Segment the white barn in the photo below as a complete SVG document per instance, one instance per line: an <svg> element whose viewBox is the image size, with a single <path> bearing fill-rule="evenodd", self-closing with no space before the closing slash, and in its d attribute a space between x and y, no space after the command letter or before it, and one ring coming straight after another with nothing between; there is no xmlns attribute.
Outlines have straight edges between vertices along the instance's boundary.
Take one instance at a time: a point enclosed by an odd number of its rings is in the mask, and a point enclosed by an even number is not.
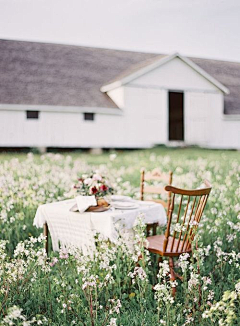
<svg viewBox="0 0 240 326"><path fill-rule="evenodd" d="M240 149L240 64L238 63L184 57L179 54L161 55L85 47L4 40L0 40L0 147L36 147L83 148L147 148L159 144L172 145L196 145L204 147Z"/></svg>

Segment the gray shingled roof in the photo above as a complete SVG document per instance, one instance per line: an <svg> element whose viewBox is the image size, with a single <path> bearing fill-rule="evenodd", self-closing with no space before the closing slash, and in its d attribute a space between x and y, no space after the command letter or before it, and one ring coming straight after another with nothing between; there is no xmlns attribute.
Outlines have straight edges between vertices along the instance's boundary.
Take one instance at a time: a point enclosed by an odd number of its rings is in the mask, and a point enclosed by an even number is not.
<svg viewBox="0 0 240 326"><path fill-rule="evenodd" d="M148 62L155 60L160 55L154 54L125 51L74 46L20 41L4 40L0 40L0 104L52 105L57 106L95 107L116 108L116 106L108 96L100 91L101 86L121 75L126 71L135 69L144 65ZM230 94L225 97L225 113L230 114L240 114L240 63L201 59L193 58L189 58L230 90Z"/></svg>

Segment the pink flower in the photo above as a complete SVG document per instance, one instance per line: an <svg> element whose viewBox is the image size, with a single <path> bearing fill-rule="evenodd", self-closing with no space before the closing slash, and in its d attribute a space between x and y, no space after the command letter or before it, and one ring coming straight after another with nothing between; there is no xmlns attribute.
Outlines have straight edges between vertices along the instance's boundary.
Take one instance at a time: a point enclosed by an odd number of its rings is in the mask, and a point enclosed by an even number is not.
<svg viewBox="0 0 240 326"><path fill-rule="evenodd" d="M65 253L61 252L59 256L59 258L63 259L67 259L69 257L67 253Z"/></svg>
<svg viewBox="0 0 240 326"><path fill-rule="evenodd" d="M89 185L92 183L92 179L91 178L87 178L84 180L84 184Z"/></svg>
<svg viewBox="0 0 240 326"><path fill-rule="evenodd" d="M108 190L108 187L106 185L102 184L100 187L100 190L104 192Z"/></svg>
<svg viewBox="0 0 240 326"><path fill-rule="evenodd" d="M49 264L52 268L58 261L59 260L55 257L54 257L52 262L49 263Z"/></svg>
<svg viewBox="0 0 240 326"><path fill-rule="evenodd" d="M101 181L102 179L101 175L98 174L94 174L93 176L93 180L97 181Z"/></svg>

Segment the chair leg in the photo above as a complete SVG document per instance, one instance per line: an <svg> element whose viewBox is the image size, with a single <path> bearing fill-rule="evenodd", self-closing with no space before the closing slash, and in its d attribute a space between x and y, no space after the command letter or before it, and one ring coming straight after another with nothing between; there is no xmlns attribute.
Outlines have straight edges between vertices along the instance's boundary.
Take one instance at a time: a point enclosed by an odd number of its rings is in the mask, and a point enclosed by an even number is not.
<svg viewBox="0 0 240 326"><path fill-rule="evenodd" d="M159 256L158 261L158 267L159 265L159 264L163 262L163 260L161 256Z"/></svg>
<svg viewBox="0 0 240 326"><path fill-rule="evenodd" d="M171 281L175 281L176 279L176 275L174 269L174 262L172 257L169 257L169 261L170 273L170 279ZM176 293L176 287L172 287L172 296L175 297Z"/></svg>
<svg viewBox="0 0 240 326"><path fill-rule="evenodd" d="M175 277L179 279L183 282L183 277L177 273L175 271Z"/></svg>
<svg viewBox="0 0 240 326"><path fill-rule="evenodd" d="M158 223L150 223L146 225L146 233L147 237L149 237L152 230L152 234L151 235L153 236L157 234L157 229Z"/></svg>
<svg viewBox="0 0 240 326"><path fill-rule="evenodd" d="M48 249L49 235L48 226L46 222L43 226L43 234L45 238L46 236L45 245L45 247L44 245L46 252L47 256L48 254Z"/></svg>
<svg viewBox="0 0 240 326"><path fill-rule="evenodd" d="M139 261L141 261L143 257L141 253L139 257L138 255L138 259L136 263L136 267L140 267Z"/></svg>

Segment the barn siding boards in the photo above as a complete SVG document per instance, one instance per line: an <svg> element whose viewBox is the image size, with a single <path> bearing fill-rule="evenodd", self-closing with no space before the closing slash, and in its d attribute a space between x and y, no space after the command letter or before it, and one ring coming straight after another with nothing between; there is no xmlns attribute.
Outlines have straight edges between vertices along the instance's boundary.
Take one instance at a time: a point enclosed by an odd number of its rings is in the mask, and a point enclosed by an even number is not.
<svg viewBox="0 0 240 326"><path fill-rule="evenodd" d="M230 95L223 95L224 89L215 84L185 58L178 55L169 57L161 55L63 45L0 40L0 126L1 130L0 147L45 147L140 148L149 147L159 144L169 144L168 131L169 107L168 92L180 91L184 93L184 144L215 148L240 148L240 73L240 64L221 61L191 58L191 60L230 90ZM136 78L106 93L101 92L101 88L110 80L116 82L134 73L138 73ZM39 119L26 119L27 110L39 111ZM96 114L93 122L84 121L83 116L84 112ZM155 69L148 69L148 65L155 65ZM164 64L158 65L160 61L164 59ZM141 74L140 69L145 69L145 73Z"/></svg>

